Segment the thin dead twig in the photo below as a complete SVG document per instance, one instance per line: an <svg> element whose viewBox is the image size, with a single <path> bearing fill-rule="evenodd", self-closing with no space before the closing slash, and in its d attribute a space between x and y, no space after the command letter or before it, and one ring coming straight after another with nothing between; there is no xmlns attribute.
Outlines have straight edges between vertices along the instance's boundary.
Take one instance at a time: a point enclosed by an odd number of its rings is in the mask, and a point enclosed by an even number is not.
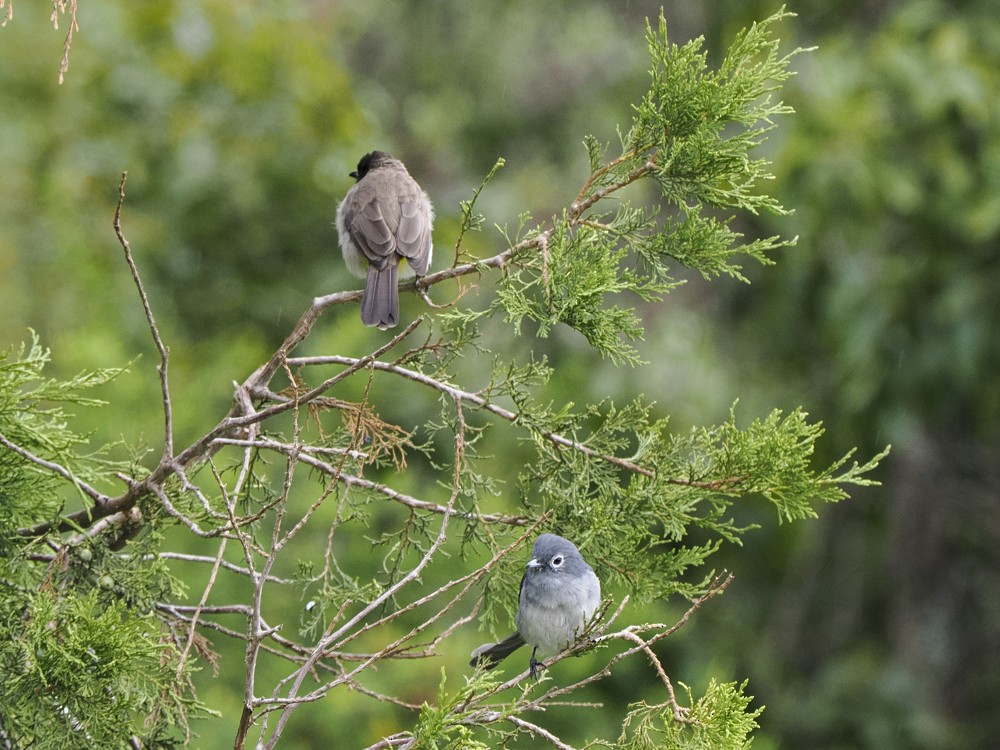
<svg viewBox="0 0 1000 750"><path fill-rule="evenodd" d="M35 455L31 452L8 439L4 434L0 432L0 443L13 452L32 463L62 477L78 488L98 506L106 505L112 498L100 492L83 480L75 476L72 472L56 462L49 461ZM26 529L20 529L19 533L26 535Z"/></svg>
<svg viewBox="0 0 1000 750"><path fill-rule="evenodd" d="M53 0L53 10L50 17L55 29L58 29L58 22L59 14L65 14L69 8L70 20L64 42L63 56L60 65L58 80L60 85L64 82L64 78L69 66L69 53L74 32L79 30L76 17L77 11L77 0ZM8 19L12 18L13 10L12 0L10 0L11 4L8 14Z"/></svg>
<svg viewBox="0 0 1000 750"><path fill-rule="evenodd" d="M123 170L118 189L118 200L114 215L113 226L124 253L125 259L140 297L146 319L155 345L160 357L158 369L164 413L164 459L169 460L173 455L173 442L172 409L168 378L169 349L165 346L158 328L140 275L132 254L130 243L124 235L121 224L121 218L125 195L125 185L128 172ZM76 0L70 0L73 16L70 26L70 36L75 25ZM68 56L69 39L67 39L66 52Z"/></svg>
<svg viewBox="0 0 1000 750"><path fill-rule="evenodd" d="M227 444L236 444L247 445L273 451L287 455L298 449L298 460L334 478L344 485L379 493L412 509L426 511L440 514L449 512L446 505L422 500L393 489L387 485L344 472L340 467L312 456L313 448L309 446L295 447L283 442L267 438L261 438L254 442L246 441L223 440ZM526 526L531 520L526 516L516 516L505 514L473 514L452 509L451 513L456 516L466 518L474 517L482 521L517 526ZM344 451L337 450L342 456Z"/></svg>
<svg viewBox="0 0 1000 750"><path fill-rule="evenodd" d="M475 393L469 392L420 372L391 363L375 361L369 365L375 369L392 373L433 388L451 396L474 405L479 408L513 423L519 420L519 414L498 405ZM556 445L576 450L589 457L602 460L634 473L651 478L656 477L656 472L626 459L596 451L584 444L549 430L537 430L538 434ZM328 356L302 357L289 359L290 364L305 366L334 364L352 366L358 361L354 358L337 355Z"/></svg>

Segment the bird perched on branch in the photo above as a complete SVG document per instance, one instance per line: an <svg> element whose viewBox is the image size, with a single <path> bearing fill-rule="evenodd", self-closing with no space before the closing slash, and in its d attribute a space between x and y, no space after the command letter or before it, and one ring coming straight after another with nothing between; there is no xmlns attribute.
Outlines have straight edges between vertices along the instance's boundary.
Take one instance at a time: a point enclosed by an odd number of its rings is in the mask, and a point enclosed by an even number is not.
<svg viewBox="0 0 1000 750"><path fill-rule="evenodd" d="M399 275L426 275L432 256L432 224L434 216L433 207L426 193L410 175L401 161L382 151L373 151L363 156L351 176L357 180L338 207L336 221L341 249L348 269L356 275L366 279L361 304L361 316L363 324L384 329L396 326L399 318L398 287Z"/></svg>
<svg viewBox="0 0 1000 750"><path fill-rule="evenodd" d="M516 632L497 643L486 643L474 650L469 665L491 669L525 643L533 647L529 664L532 677L537 679L538 655L546 656L554 654L572 643L583 630L599 606L601 597L599 579L573 543L555 534L542 534L536 540L520 585L518 610L515 618Z"/></svg>

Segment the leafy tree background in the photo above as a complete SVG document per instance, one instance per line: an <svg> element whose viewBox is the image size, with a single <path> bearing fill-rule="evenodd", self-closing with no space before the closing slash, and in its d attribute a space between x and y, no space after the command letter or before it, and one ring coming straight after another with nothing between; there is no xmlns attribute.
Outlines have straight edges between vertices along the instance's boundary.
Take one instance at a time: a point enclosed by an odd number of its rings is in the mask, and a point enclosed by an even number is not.
<svg viewBox="0 0 1000 750"><path fill-rule="evenodd" d="M827 426L827 464L855 444L868 456L890 442L895 451L880 471L884 486L827 509L816 522L775 527L770 506L742 507L739 522L762 524L720 562L739 572L734 587L664 648L675 677L702 689L709 677L750 678L749 692L764 706L756 747L983 747L1000 732L992 702L1000 684L998 585L997 318L1000 144L1000 21L987 0L956 5L928 2L798 2L778 32L785 47L818 45L817 51L795 58L785 99L796 108L766 145L777 174L775 193L796 214L745 226L748 237L800 236L772 269L745 268L753 285L692 279L663 304L650 307L640 354L657 365L656 390L609 363L583 369L580 340L558 328L539 346L563 372L556 401L609 396L625 404L637 390L655 396L676 429L724 420L733 400L751 417L802 404ZM512 223L526 206L539 218L563 205L586 173L583 133L609 140L647 84L641 22L660 11L654 2L551 2L315 5L284 1L244 7L210 0L172 4L81 3L64 85L56 82L67 18L53 31L45 7L20 2L0 39L0 347L23 342L32 326L55 355L48 374L59 377L144 356L103 393L110 406L78 411L74 424L94 430L94 441L157 442L161 417L147 328L110 227L120 170L129 169L128 227L170 352L179 441L200 435L205 414L224 414L233 395L227 386L268 355L313 295L355 287L339 260L331 216L359 154L379 146L401 156L438 205L437 241L457 233L457 207L501 154L508 165L482 195L481 212ZM736 30L775 11L772 3L673 3L665 12L674 42L705 34L709 53L720 53ZM327 322L317 336L330 351L357 349L365 330ZM225 703L231 688L204 671L196 677L205 703ZM198 725L206 748L231 739L231 721ZM490 231L469 238L484 250L500 243ZM355 725L377 725L385 716L355 716ZM322 732L327 713L318 710L312 731Z"/></svg>

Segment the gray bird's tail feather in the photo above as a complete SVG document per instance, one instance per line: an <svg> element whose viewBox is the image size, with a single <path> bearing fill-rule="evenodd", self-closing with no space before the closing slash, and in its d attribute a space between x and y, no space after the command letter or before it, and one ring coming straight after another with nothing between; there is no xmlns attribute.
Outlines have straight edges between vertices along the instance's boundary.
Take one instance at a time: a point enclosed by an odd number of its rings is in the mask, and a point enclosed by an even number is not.
<svg viewBox="0 0 1000 750"><path fill-rule="evenodd" d="M473 651L470 662L471 667L481 666L485 669L491 669L516 650L526 643L519 633L515 632L497 643L489 643L481 645Z"/></svg>
<svg viewBox="0 0 1000 750"><path fill-rule="evenodd" d="M365 326L377 326L381 329L394 328L398 322L398 263L388 262L384 268L380 269L373 265L369 266L364 290L361 303L361 319Z"/></svg>

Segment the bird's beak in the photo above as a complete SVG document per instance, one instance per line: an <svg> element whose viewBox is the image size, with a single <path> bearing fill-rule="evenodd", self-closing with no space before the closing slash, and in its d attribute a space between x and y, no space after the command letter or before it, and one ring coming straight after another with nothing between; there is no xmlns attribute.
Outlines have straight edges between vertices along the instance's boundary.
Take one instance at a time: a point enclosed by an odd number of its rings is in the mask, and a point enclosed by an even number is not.
<svg viewBox="0 0 1000 750"><path fill-rule="evenodd" d="M356 180L360 179L357 171L353 171L349 173L350 174L348 175Z"/></svg>
<svg viewBox="0 0 1000 750"><path fill-rule="evenodd" d="M527 568L535 568L542 567L542 563L541 563L536 559L531 559L527 564Z"/></svg>

